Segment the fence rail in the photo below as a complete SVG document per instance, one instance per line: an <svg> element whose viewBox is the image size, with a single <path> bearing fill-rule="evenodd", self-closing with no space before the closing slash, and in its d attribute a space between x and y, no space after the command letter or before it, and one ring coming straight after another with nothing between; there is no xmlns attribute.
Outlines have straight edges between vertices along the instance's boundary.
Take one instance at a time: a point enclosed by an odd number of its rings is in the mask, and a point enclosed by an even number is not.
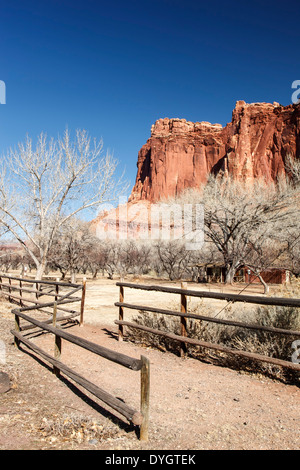
<svg viewBox="0 0 300 470"><path fill-rule="evenodd" d="M210 292L191 290L185 288L186 284L183 282L181 288L177 288L161 286L136 284L121 282L115 284L120 287L119 302L115 302L115 306L119 307L119 320L114 321L118 326L118 333L119 341L122 341L124 333L123 329L125 326L145 331L152 334L160 335L179 342L180 344L180 355L184 356L186 352L186 344L190 344L227 353L233 355L264 362L294 370L300 371L300 364L258 354L227 347L221 344L206 342L199 339L189 338L187 328L187 319L191 319L222 324L228 326L235 326L248 329L257 330L296 337L300 337L300 331L291 330L287 329L248 323L188 313L187 308L187 297L207 298L235 302L286 307L300 307L300 299L293 299L277 297L267 297ZM180 295L180 311L170 310L142 305L137 305L124 302L124 288L138 289L140 290L176 294ZM167 332L140 325L134 322L129 322L124 320L124 309L130 309L180 317L181 329L181 335L177 335Z"/></svg>

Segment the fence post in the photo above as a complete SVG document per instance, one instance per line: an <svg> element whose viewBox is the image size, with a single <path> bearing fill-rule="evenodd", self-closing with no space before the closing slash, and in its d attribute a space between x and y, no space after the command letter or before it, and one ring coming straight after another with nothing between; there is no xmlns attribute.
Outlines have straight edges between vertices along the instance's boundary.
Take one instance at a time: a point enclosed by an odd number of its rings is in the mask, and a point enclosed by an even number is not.
<svg viewBox="0 0 300 470"><path fill-rule="evenodd" d="M187 297L185 294L181 294L181 307L180 309L181 313L187 313ZM187 322L186 317L182 316L181 317L181 336L187 336ZM187 350L186 343L182 342L180 346L180 356L183 357L185 356ZM186 289L187 287L187 283L182 281L181 285L181 289Z"/></svg>
<svg viewBox="0 0 300 470"><path fill-rule="evenodd" d="M20 320L19 316L15 314L15 330L18 332L20 332ZM19 349L20 342L19 339L16 338L16 335L14 338L14 343L15 347Z"/></svg>
<svg viewBox="0 0 300 470"><path fill-rule="evenodd" d="M40 299L39 298L39 294L38 292L40 289L40 284L38 283L34 284L36 285L36 300Z"/></svg>
<svg viewBox="0 0 300 470"><path fill-rule="evenodd" d="M55 358L58 360L61 354L61 337L57 335L55 335L54 355ZM53 308L53 325L56 329L57 325L57 304L55 301ZM53 366L53 371L58 378L60 375L60 371L57 367Z"/></svg>
<svg viewBox="0 0 300 470"><path fill-rule="evenodd" d="M55 300L53 308L53 320L52 318L53 327L56 327L57 319L57 303Z"/></svg>
<svg viewBox="0 0 300 470"><path fill-rule="evenodd" d="M86 294L86 277L83 278L82 295L81 301L80 318L80 326L82 327L84 322L83 318L84 314L85 296Z"/></svg>
<svg viewBox="0 0 300 470"><path fill-rule="evenodd" d="M121 324L119 324L118 331L118 339L119 341L123 341L123 325ZM119 302L123 303L124 301L124 287L122 286L120 286L119 297ZM124 308L121 306L119 306L119 321L123 321L124 317ZM122 278L121 281L122 283Z"/></svg>
<svg viewBox="0 0 300 470"><path fill-rule="evenodd" d="M8 291L9 293L10 295L11 293L11 280L10 275L8 275L9 281ZM11 302L11 297L9 294L8 298L8 301Z"/></svg>
<svg viewBox="0 0 300 470"><path fill-rule="evenodd" d="M142 365L141 372L141 413L143 418L142 423L140 427L140 441L148 441L149 427L149 412L150 390L150 362L145 356L141 356Z"/></svg>
<svg viewBox="0 0 300 470"><path fill-rule="evenodd" d="M55 289L55 295L56 293L55 298L55 302L57 302L59 293L59 286L60 285L56 284ZM56 278L56 282L59 282L60 278Z"/></svg>
<svg viewBox="0 0 300 470"><path fill-rule="evenodd" d="M22 298L22 282L20 279L19 283L19 287L20 301L20 305L22 308L24 304Z"/></svg>

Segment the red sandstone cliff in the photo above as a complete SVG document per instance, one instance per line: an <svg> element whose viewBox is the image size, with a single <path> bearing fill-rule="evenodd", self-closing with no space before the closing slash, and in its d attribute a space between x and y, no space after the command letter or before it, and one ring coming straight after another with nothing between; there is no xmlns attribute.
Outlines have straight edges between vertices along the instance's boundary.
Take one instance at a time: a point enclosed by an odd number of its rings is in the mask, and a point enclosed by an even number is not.
<svg viewBox="0 0 300 470"><path fill-rule="evenodd" d="M247 104L243 101L238 101L232 115L232 120L224 128L219 124L211 124L207 122L189 122L183 119L160 119L152 126L151 136L139 152L138 156L136 181L128 202L146 201L155 202L162 198L176 195L184 189L191 187L197 187L204 183L211 172L216 173L222 170L237 178L242 178L250 181L257 177L264 177L271 180L284 171L284 162L287 155L300 157L300 105L291 105L284 107L276 103L257 103Z"/></svg>
<svg viewBox="0 0 300 470"><path fill-rule="evenodd" d="M207 122L189 122L183 119L160 119L152 126L151 136L139 152L138 156L136 181L129 199L129 204L124 204L106 213L102 213L91 224L92 230L97 231L99 237L110 234L108 238L116 236L117 238L140 237L144 231L148 232L149 210L153 204L161 199L174 196L186 188L197 187L206 182L208 175L222 171L236 178L241 178L251 182L254 178L263 177L272 181L281 173L285 171L285 160L288 155L300 158L300 105L281 106L277 103L259 103L247 104L243 101L238 101L232 115L232 120L224 128L219 124L211 124Z"/></svg>

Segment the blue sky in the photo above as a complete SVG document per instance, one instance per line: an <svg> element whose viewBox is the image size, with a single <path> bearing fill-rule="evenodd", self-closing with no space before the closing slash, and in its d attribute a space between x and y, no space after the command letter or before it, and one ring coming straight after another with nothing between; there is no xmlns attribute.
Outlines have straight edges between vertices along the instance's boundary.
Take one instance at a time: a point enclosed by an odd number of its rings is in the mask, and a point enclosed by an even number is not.
<svg viewBox="0 0 300 470"><path fill-rule="evenodd" d="M85 129L94 137L103 138L105 149L109 149L119 161L119 171L124 170L132 188L135 180L138 149L149 139L151 126L159 117L182 118L193 121L208 121L224 125L231 120L231 114L237 100L270 102L277 101L284 105L291 104L292 82L300 79L299 60L300 45L299 2L250 1L246 2L210 2L166 0L112 1L71 0L0 1L1 56L0 77L6 84L6 105L0 105L0 154L24 139L27 133L34 139L42 131L56 138L67 126L71 132L78 128Z"/></svg>

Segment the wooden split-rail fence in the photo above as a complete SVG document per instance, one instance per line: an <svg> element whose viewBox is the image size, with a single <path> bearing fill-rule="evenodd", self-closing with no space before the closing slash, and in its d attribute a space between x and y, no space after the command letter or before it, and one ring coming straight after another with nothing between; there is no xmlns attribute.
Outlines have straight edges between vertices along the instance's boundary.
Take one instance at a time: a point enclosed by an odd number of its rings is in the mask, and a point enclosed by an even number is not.
<svg viewBox="0 0 300 470"><path fill-rule="evenodd" d="M86 287L86 279L84 278L82 284L78 284L59 281L59 279L53 280L38 280L27 278L22 278L8 275L0 274L0 291L11 303L15 303L23 307L34 305L38 310L51 316L53 312L48 308L53 306L53 302L57 302L57 321L64 321L79 318L80 326L83 326L84 318L84 310ZM64 304L80 303L80 308L76 309L65 308ZM80 293L80 296L73 295ZM48 323L52 322L51 318Z"/></svg>
<svg viewBox="0 0 300 470"><path fill-rule="evenodd" d="M119 353L67 332L58 325L58 321L74 319L78 315L80 318L79 326L83 326L83 317L86 286L86 280L81 284L73 284L56 281L46 281L26 279L3 275L0 278L0 287L5 296L12 302L18 303L19 307L11 310L15 317L15 329L10 331L14 337L15 346L20 349L20 343L25 345L53 366L53 371L58 378L62 373L81 386L139 428L140 434L140 440L148 441L149 417L150 373L149 360L143 356L138 359ZM67 341L108 360L134 371L140 371L140 411L128 405L122 400L113 396L79 374L60 360L62 352L62 340ZM42 331L52 333L54 338L53 356L44 351L22 333L31 328L36 328ZM35 312L51 313L51 320L38 319L33 316ZM80 302L80 311L69 310L65 305L72 302ZM47 301L49 296L53 299L43 303L40 298L45 296ZM81 291L81 297L73 297L77 291ZM24 298L24 293L28 293L32 296ZM64 315L58 315L59 310ZM21 320L27 323L21 325ZM8 282L4 282L7 278Z"/></svg>
<svg viewBox="0 0 300 470"><path fill-rule="evenodd" d="M116 282L119 287L119 302L114 303L119 309L119 320L114 321L118 326L118 335L119 341L123 341L124 329L125 326L135 329L139 329L151 334L159 335L180 343L180 355L185 357L187 344L198 346L203 348L210 349L233 355L267 363L298 371L300 371L300 364L294 362L236 349L219 344L188 337L187 319L197 320L219 324L227 326L233 326L248 329L257 330L282 335L287 335L293 338L300 338L300 331L253 324L232 320L189 313L187 309L187 297L205 298L221 300L232 302L249 303L254 304L287 307L300 307L300 299L256 296L225 293L209 292L186 289L186 283L181 283L181 288L152 285L146 285L120 282ZM124 302L124 288L137 289L147 292L156 292L176 294L180 295L180 310L176 311L142 305L137 305ZM172 316L180 317L181 329L180 335L152 328L133 322L125 321L124 316L125 308L135 310Z"/></svg>

